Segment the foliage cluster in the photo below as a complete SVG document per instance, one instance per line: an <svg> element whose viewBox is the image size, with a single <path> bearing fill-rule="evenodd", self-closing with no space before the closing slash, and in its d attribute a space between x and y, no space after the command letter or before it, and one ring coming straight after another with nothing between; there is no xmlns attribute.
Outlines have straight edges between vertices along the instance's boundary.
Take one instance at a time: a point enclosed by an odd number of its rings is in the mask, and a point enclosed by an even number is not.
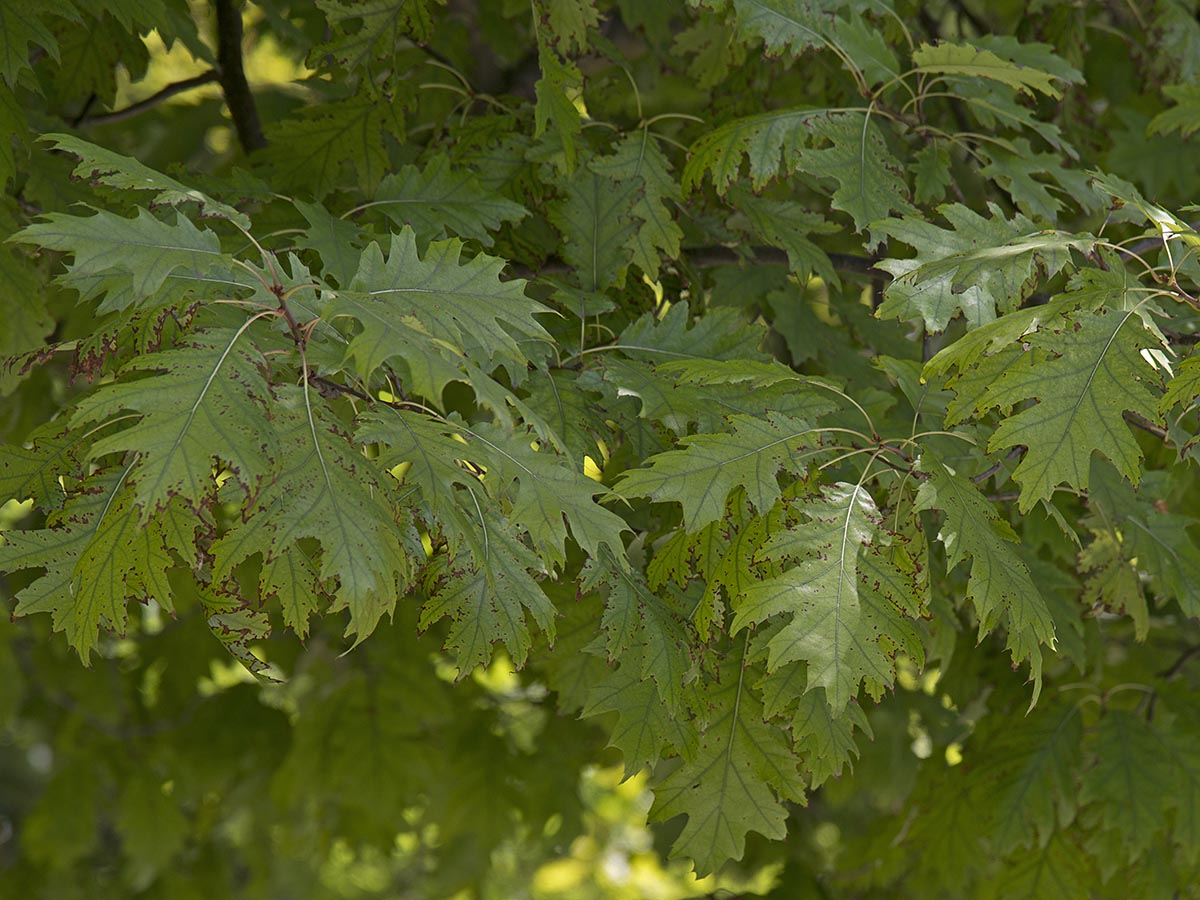
<svg viewBox="0 0 1200 900"><path fill-rule="evenodd" d="M15 619L0 623L0 894L35 897L517 896L588 827L580 777L614 761L650 784L658 851L732 884L758 873L783 897L1192 897L1200 880L1200 547L1197 543L1200 257L1194 200L1200 193L1200 25L1195 2L817 0L266 0L242 9L234 0L40 0L0 8L0 277L3 286L0 567Z"/></svg>

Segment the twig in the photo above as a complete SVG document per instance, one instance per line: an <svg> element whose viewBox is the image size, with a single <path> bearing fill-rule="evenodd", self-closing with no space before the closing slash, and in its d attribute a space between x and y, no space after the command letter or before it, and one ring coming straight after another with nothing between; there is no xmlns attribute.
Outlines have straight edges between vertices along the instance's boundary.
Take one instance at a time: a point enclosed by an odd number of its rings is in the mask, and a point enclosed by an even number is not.
<svg viewBox="0 0 1200 900"><path fill-rule="evenodd" d="M1194 659L1200 656L1200 645L1193 645L1184 650L1171 666L1155 674L1157 678L1169 681L1179 676L1185 667ZM1154 690L1149 694L1146 706L1146 720L1150 722L1154 719L1159 692Z"/></svg>
<svg viewBox="0 0 1200 900"><path fill-rule="evenodd" d="M210 69L196 76L169 84L151 96L123 108L109 112L81 116L72 124L79 125L104 124L118 122L131 118L180 93L220 80L220 75L216 70Z"/></svg>
<svg viewBox="0 0 1200 900"><path fill-rule="evenodd" d="M1200 656L1200 645L1194 645L1186 649L1176 660L1170 667L1156 674L1158 678L1169 680L1179 675L1189 662Z"/></svg>
<svg viewBox="0 0 1200 900"><path fill-rule="evenodd" d="M682 258L690 265L700 269L745 263L789 265L787 252L775 247L755 246L748 248L749 253L741 252L733 248L717 245L683 250ZM875 258L835 252L827 254L835 270L848 273L882 277L878 271L872 268L876 262ZM552 259L535 270L528 267L512 265L514 277L529 278L544 275L568 273L573 268L562 260Z"/></svg>
<svg viewBox="0 0 1200 900"><path fill-rule="evenodd" d="M1157 234L1153 236L1145 238L1131 245L1128 249L1131 252L1139 255L1162 246L1164 241L1161 234ZM1193 231L1200 230L1200 220L1194 220L1186 224Z"/></svg>
<svg viewBox="0 0 1200 900"><path fill-rule="evenodd" d="M240 9L235 7L234 0L214 0L217 17L217 31L219 79L243 151L247 153L265 147L267 142L262 130L253 95L249 87L243 67L242 52L243 30Z"/></svg>
<svg viewBox="0 0 1200 900"><path fill-rule="evenodd" d="M77 115L71 121L72 127L77 127L84 119L97 98L94 90L88 96Z"/></svg>
<svg viewBox="0 0 1200 900"><path fill-rule="evenodd" d="M308 381L315 385L322 394L346 394L367 402L374 403L377 399L356 388L333 381L321 376L310 373Z"/></svg>
<svg viewBox="0 0 1200 900"><path fill-rule="evenodd" d="M976 484L981 484L998 472L1003 466L1004 462L1012 460L1020 456L1024 453L1024 448L1019 446L1012 450L1000 461L996 463L983 472L971 478L972 482Z"/></svg>
<svg viewBox="0 0 1200 900"><path fill-rule="evenodd" d="M1190 333L1186 334L1170 330L1165 328L1160 330L1172 343L1182 345L1194 345L1200 342L1200 332Z"/></svg>
<svg viewBox="0 0 1200 900"><path fill-rule="evenodd" d="M1165 442L1169 442L1169 435L1166 430L1140 415L1126 410L1123 414L1124 420L1129 424L1157 437Z"/></svg>

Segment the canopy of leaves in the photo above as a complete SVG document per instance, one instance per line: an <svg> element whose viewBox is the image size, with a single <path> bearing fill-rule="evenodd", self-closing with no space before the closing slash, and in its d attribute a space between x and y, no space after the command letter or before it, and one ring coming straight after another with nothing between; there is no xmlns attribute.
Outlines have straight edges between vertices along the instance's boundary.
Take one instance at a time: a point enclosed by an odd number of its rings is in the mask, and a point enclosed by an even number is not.
<svg viewBox="0 0 1200 900"><path fill-rule="evenodd" d="M275 1L46 0L0 4L0 619L0 896L72 898L510 898L753 896L1020 898L1195 897L1200 874L1200 170L1200 24L1194 3L793 0Z"/></svg>

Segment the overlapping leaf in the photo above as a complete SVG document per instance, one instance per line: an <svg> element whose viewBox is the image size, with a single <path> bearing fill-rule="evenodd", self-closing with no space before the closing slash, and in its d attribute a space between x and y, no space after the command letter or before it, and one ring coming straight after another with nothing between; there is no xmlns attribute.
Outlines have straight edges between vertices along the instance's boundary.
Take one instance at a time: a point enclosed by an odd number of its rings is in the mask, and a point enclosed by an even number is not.
<svg viewBox="0 0 1200 900"><path fill-rule="evenodd" d="M787 813L782 801L804 802L804 786L792 747L780 731L764 724L762 704L753 694L741 654L735 654L721 670L719 683L710 686L704 715L708 723L701 736L695 759L682 765L654 787L655 801L650 813L651 820L663 820L685 814L688 820L671 850L672 856L686 856L694 860L697 875L706 875L728 859L742 859L747 834L752 831L774 839L785 837Z"/></svg>
<svg viewBox="0 0 1200 900"><path fill-rule="evenodd" d="M579 284L585 290L595 292L624 280L624 272L633 255L628 243L635 240L639 230L634 215L637 185L629 181L620 182L585 168L576 173L576 177L565 186L565 198L552 208L550 217L565 239L562 255L575 270Z"/></svg>
<svg viewBox="0 0 1200 900"><path fill-rule="evenodd" d="M672 717L682 716L684 687L693 666L688 653L688 636L683 624L683 616L669 605L666 599L651 591L639 574L622 566L612 554L607 554L586 564L580 582L581 589L587 591L606 589L605 606L600 623L603 630L603 648L611 662L622 661L639 677L652 679L663 704Z"/></svg>
<svg viewBox="0 0 1200 900"><path fill-rule="evenodd" d="M905 213L914 209L909 202L910 193L900 163L889 149L869 114L839 113L812 119L812 128L830 145L817 149L802 149L795 158L795 168L814 176L832 179L838 184L831 197L833 207L850 214L857 232L861 232L870 224L894 212ZM871 247L878 243L879 237L868 242Z"/></svg>
<svg viewBox="0 0 1200 900"><path fill-rule="evenodd" d="M355 3L347 3L340 0L317 0L317 5L334 31L332 40L313 51L314 60L329 53L340 63L352 69L370 66L375 60L387 57L409 44L408 38L426 39L432 26L432 0L361 0Z"/></svg>
<svg viewBox="0 0 1200 900"><path fill-rule="evenodd" d="M1093 762L1083 779L1080 800L1084 803L1097 803L1103 811L1103 828L1118 832L1129 859L1133 859L1159 836L1166 826L1166 805L1172 794L1171 771L1160 762L1165 749L1152 726L1142 718L1124 710L1109 710L1101 721L1091 747Z"/></svg>
<svg viewBox="0 0 1200 900"><path fill-rule="evenodd" d="M739 414L730 417L731 432L694 435L680 440L681 448L652 456L643 467L626 472L613 488L625 497L645 496L659 502L678 502L682 507L685 528L691 533L722 517L728 495L736 488L744 489L748 499L761 514L779 499L781 492L777 477L781 470L802 471L808 459L820 452L818 430L804 421L779 414L759 418Z"/></svg>
<svg viewBox="0 0 1200 900"><path fill-rule="evenodd" d="M78 13L68 0L49 0L36 6L6 4L0 8L0 76L10 85L14 85L22 71L30 67L31 45L42 49L55 59L59 59L59 46L53 30L43 17L54 16L78 22Z"/></svg>
<svg viewBox="0 0 1200 900"><path fill-rule="evenodd" d="M900 614L886 603L873 602L860 590L859 553L877 539L878 511L870 495L860 486L840 484L822 488L822 497L800 506L808 520L771 538L759 555L768 559L797 559L797 564L778 575L753 584L731 603L734 613L732 628L734 632L781 614L790 617L768 643L768 671L798 660L807 662L807 688L824 687L832 711L839 715L865 678L878 686L892 683L893 664L879 639L893 634Z"/></svg>
<svg viewBox="0 0 1200 900"><path fill-rule="evenodd" d="M682 178L684 189L693 189L701 183L706 172L710 173L716 190L723 194L739 175L743 159L747 159L751 185L756 191L780 174L794 172L798 166L800 154L813 138L813 122L829 113L826 109L789 109L760 114L732 120L708 132L692 146Z"/></svg>
<svg viewBox="0 0 1200 900"><path fill-rule="evenodd" d="M423 171L415 166L406 166L382 179L369 206L378 209L399 227L410 226L419 238L444 237L448 231L462 238L477 240L486 248L493 244L492 232L500 228L504 221L516 222L528 214L523 207L483 188L471 173L451 171L448 157L438 154Z"/></svg>
<svg viewBox="0 0 1200 900"><path fill-rule="evenodd" d="M960 76L973 79L987 79L997 81L1022 92L1031 94L1036 91L1052 97L1061 97L1061 92L1054 83L1055 75L1032 66L1019 64L1002 58L991 50L983 49L964 43L959 44L945 42L935 45L924 44L912 52L916 71L924 74Z"/></svg>
<svg viewBox="0 0 1200 900"><path fill-rule="evenodd" d="M500 282L502 261L482 254L464 263L460 259L462 244L458 239L432 242L423 257L418 254L415 233L408 227L393 236L387 256L375 242L363 251L358 270L348 290L337 291L326 304L325 317L351 316L360 322L363 330L352 339L347 352L365 378L393 357L401 357L414 378L427 366L432 374L417 381L423 393L438 402L445 383L456 377L454 363L463 356L479 363L504 364L513 382L522 380L529 359L539 356L538 345L550 337L532 315L546 309L525 295L522 280ZM448 350L452 355L448 361L442 354Z"/></svg>
<svg viewBox="0 0 1200 900"><path fill-rule="evenodd" d="M287 190L304 192L320 199L342 183L344 172L352 172L356 183L366 192L372 192L384 176L388 161L383 142L383 130L393 116L393 110L387 102L364 94L334 103L304 108L293 118L282 121L268 131L269 145L261 153L262 162L270 166L277 184ZM380 5L401 6L388 0L376 0Z"/></svg>
<svg viewBox="0 0 1200 900"><path fill-rule="evenodd" d="M972 757L979 770L979 807L988 811L990 831L998 852L1006 854L1017 846L1042 845L1061 827L1071 823L1078 802L1076 780L1083 763L1083 724L1077 705L1061 704L1038 709L1029 714L1020 727L990 725L976 736Z"/></svg>
<svg viewBox="0 0 1200 900"><path fill-rule="evenodd" d="M389 613L412 576L414 538L403 531L394 494L375 466L351 446L341 426L317 405L306 388L280 388L279 400L273 407L279 449L275 477L258 491L244 514L245 521L213 546L216 578L225 579L239 562L257 554L268 565L299 540L313 539L321 544L320 577L332 589L332 579L337 579L331 611L349 610L348 633L360 641L370 634L382 616ZM262 585L265 594L274 591L270 584ZM298 621L302 619L301 610L291 614Z"/></svg>
<svg viewBox="0 0 1200 900"><path fill-rule="evenodd" d="M670 171L668 161L647 129L628 137L618 145L612 155L594 159L589 166L592 171L620 183L632 183L637 189L629 213L641 222L625 243L632 252L632 262L652 279L657 278L663 258L678 258L683 232L675 221L671 204L682 200L682 192L677 181Z"/></svg>
<svg viewBox="0 0 1200 900"><path fill-rule="evenodd" d="M523 665L532 642L525 619L527 611L552 641L554 634L554 606L528 571L538 568L538 559L519 539L512 522L486 514L480 525L484 531L484 553L458 555L448 562L445 578L439 583L421 610L420 627L425 628L443 618L452 620L445 646L454 653L462 675L489 663L495 643L503 643L514 662Z"/></svg>
<svg viewBox="0 0 1200 900"><path fill-rule="evenodd" d="M76 427L107 421L128 410L141 416L135 424L97 440L89 450L93 459L115 452L137 454L129 473L136 502L142 507L144 519L177 495L195 506L210 501L217 487L214 459L228 465L239 482L251 493L272 474L279 459L280 445L271 423L273 398L266 379L266 360L252 344L245 328L196 331L180 347L136 357L121 373L126 376L155 371L154 376L120 381L93 394L81 403L71 423Z"/></svg>
<svg viewBox="0 0 1200 900"><path fill-rule="evenodd" d="M1016 552L1017 535L972 483L930 453L925 453L920 466L929 476L919 489L916 501L917 509L939 509L946 515L937 537L946 548L948 567L952 568L969 558L972 568L966 592L979 617L981 634L994 628L1002 614L1008 615L1009 647L1017 660L1029 658L1036 684L1035 692L1040 689L1041 655L1038 644L1054 645L1054 626L1050 613L1024 562Z"/></svg>
<svg viewBox="0 0 1200 900"><path fill-rule="evenodd" d="M1039 277L1055 275L1071 262L1070 249L1087 250L1092 242L1089 237L1041 231L1022 214L1006 221L998 208L991 206L991 218L986 218L960 204L949 204L938 209L952 227L947 230L920 219L887 219L877 224L876 229L917 249L917 255L910 259L887 259L878 265L893 276L877 314L881 317L922 318L929 330L940 331L961 311L970 327L979 327L1014 309L1032 291Z"/></svg>
<svg viewBox="0 0 1200 900"><path fill-rule="evenodd" d="M1050 351L1055 357L1010 369L985 394L985 405L1007 407L1035 398L1039 403L1005 418L989 442L989 450L1001 450L1020 445L1028 449L1012 477L1021 485L1020 508L1026 511L1038 501L1048 499L1059 485L1087 488L1092 454L1098 451L1108 458L1125 477L1136 484L1139 479L1142 452L1122 416L1127 411L1153 421L1158 417L1158 376L1141 352L1157 345L1135 312L1076 312L1057 327L1043 328L1027 339L1032 346Z"/></svg>
<svg viewBox="0 0 1200 900"><path fill-rule="evenodd" d="M92 293L92 283L99 279L110 292L115 288L130 288L129 303L149 303L169 277L201 278L207 271L228 265L216 235L207 229L198 229L186 218L178 217L174 226L162 221L140 208L135 218L127 219L102 210L87 218L53 212L18 233L12 240L73 254L72 261L61 282L78 289L87 297Z"/></svg>
<svg viewBox="0 0 1200 900"><path fill-rule="evenodd" d="M9 572L39 568L46 571L17 595L16 615L49 612L55 630L62 631L86 664L97 647L101 628L123 633L127 619L126 606L130 599L154 599L167 610L172 609L172 591L167 579L167 570L175 564L172 548L191 556L192 551L176 543L176 536L187 534L190 514L178 503L143 528L124 483L127 470L118 470L90 479L62 510L51 515L44 530L7 532L0 547L0 568Z"/></svg>
<svg viewBox="0 0 1200 900"><path fill-rule="evenodd" d="M148 190L156 192L149 202L152 207L163 205L177 206L188 203L198 204L200 216L222 217L243 228L250 228L250 217L230 206L155 170L137 160L67 134L50 133L43 136L42 140L52 143L54 149L70 153L81 159L73 173L74 177L87 179L92 182L126 190Z"/></svg>

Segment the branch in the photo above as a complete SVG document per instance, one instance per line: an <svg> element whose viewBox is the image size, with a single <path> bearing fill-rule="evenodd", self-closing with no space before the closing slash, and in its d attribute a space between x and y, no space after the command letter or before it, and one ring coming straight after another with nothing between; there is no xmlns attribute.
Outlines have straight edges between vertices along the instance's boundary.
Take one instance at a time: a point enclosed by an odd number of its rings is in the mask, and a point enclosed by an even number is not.
<svg viewBox="0 0 1200 900"><path fill-rule="evenodd" d="M702 269L746 263L789 265L789 260L786 251L773 247L755 246L738 250L731 247L718 245L685 249L681 258L693 267ZM875 277L883 274L873 268L877 258L842 253L826 253L835 269L841 272ZM563 274L572 271L572 267L562 260L552 259L537 269L516 265L511 266L514 277L527 278L555 274Z"/></svg>
<svg viewBox="0 0 1200 900"><path fill-rule="evenodd" d="M994 29L977 14L969 8L963 0L951 0L951 4L961 17L966 19L976 31L978 35L989 35L993 33Z"/></svg>
<svg viewBox="0 0 1200 900"><path fill-rule="evenodd" d="M1025 452L1025 447L1019 446L1014 448L1000 461L996 463L983 472L971 478L972 482L976 484L981 484L986 481L1000 470L1006 461L1010 461L1019 457Z"/></svg>
<svg viewBox="0 0 1200 900"><path fill-rule="evenodd" d="M789 265L787 252L776 247L756 246L749 248L752 258L730 247L718 246L696 248L686 252L686 260L698 268L704 268L748 262ZM841 253L826 253L836 270L844 272L875 275L879 274L873 267L877 258Z"/></svg>
<svg viewBox="0 0 1200 900"><path fill-rule="evenodd" d="M82 116L72 124L79 125L102 124L118 122L131 118L178 94L197 87L220 80L219 72L211 69L196 76L169 84L151 96L123 108L109 112Z"/></svg>
<svg viewBox="0 0 1200 900"><path fill-rule="evenodd" d="M247 154L254 150L265 147L267 142L262 130L253 95L247 82L243 66L242 53L243 30L240 10L234 7L235 0L214 0L217 17L217 31L219 80L243 150Z"/></svg>
<svg viewBox="0 0 1200 900"><path fill-rule="evenodd" d="M1200 656L1200 644L1186 648L1172 665L1157 674L1157 677L1168 680L1177 677L1190 661Z"/></svg>
<svg viewBox="0 0 1200 900"><path fill-rule="evenodd" d="M1146 432L1153 435L1161 440L1165 442L1170 442L1168 431L1140 415L1126 410L1123 414L1124 420L1129 424Z"/></svg>

